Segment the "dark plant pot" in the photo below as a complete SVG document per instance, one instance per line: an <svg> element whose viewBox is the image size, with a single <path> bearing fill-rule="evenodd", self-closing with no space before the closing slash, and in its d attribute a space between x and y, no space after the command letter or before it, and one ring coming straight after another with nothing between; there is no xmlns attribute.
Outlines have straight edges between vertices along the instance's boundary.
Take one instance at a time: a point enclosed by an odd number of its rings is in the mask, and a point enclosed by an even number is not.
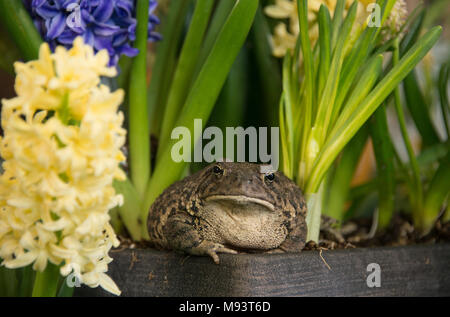
<svg viewBox="0 0 450 317"><path fill-rule="evenodd" d="M122 291L122 296L308 296L450 296L450 244L436 244L398 247L362 248L327 251L306 251L299 254L258 254L220 255L221 263L216 265L207 257L188 257L171 252L158 251L150 249L129 249L112 253L114 260L110 265L109 273ZM82 287L75 291L75 296L109 296L102 288L93 289ZM379 280L371 267L371 263L378 263L380 270ZM380 286L368 287L368 282L380 282Z"/></svg>

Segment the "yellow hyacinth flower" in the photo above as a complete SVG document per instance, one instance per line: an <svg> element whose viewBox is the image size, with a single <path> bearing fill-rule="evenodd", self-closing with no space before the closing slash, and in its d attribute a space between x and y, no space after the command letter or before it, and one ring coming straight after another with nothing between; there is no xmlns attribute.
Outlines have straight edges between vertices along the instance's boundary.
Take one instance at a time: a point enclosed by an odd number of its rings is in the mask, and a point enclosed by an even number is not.
<svg viewBox="0 0 450 317"><path fill-rule="evenodd" d="M0 257L7 268L17 268L33 264L33 270L44 271L48 262L61 266L60 273L64 276L74 274L80 282L92 287L100 286L111 293L120 294L120 290L106 273L108 264L112 259L107 255L111 248L119 246L119 242L109 222L108 210L122 203L122 196L116 194L112 184L114 179L123 180L125 175L118 165L126 159L120 149L125 143L126 132L122 127L124 116L118 109L124 94L122 90L112 91L99 80L101 76L116 76L116 70L107 66L109 59L106 50L95 54L91 46L85 44L81 38L77 38L71 50L59 47L52 54L46 42L41 46L38 60L22 63L18 62L14 65L17 75L15 84L16 98L3 100L2 117L3 137L0 141L0 153L3 159L3 173L0 177Z"/></svg>
<svg viewBox="0 0 450 317"><path fill-rule="evenodd" d="M276 19L283 19L288 20L288 24L281 22L276 25L274 29L274 33L271 37L272 52L275 57L284 57L287 51L295 48L296 43L299 33L299 26L297 4L297 0L275 0L274 4L266 6L264 9L265 14L271 18ZM333 15L338 0L308 0L308 9L309 35L312 45L317 41L319 35L318 18L318 13L321 5L325 5L329 10L331 15ZM399 27L404 21L406 14L406 5L404 0L397 0L395 5L387 22L388 27L398 31ZM354 28L355 31L366 25L366 21L371 12L366 10L369 5L377 0L358 0L357 19ZM345 9L348 9L354 0L346 0Z"/></svg>

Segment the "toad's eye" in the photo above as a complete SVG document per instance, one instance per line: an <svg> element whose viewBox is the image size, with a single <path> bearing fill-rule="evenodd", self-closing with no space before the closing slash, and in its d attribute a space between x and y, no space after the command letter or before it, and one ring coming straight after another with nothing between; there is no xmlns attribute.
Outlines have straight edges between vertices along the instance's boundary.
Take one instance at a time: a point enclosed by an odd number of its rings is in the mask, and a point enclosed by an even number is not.
<svg viewBox="0 0 450 317"><path fill-rule="evenodd" d="M266 174L265 177L266 180L270 182L272 182L275 178L275 174L273 173L269 173L271 174Z"/></svg>
<svg viewBox="0 0 450 317"><path fill-rule="evenodd" d="M216 174L223 174L223 169L216 165L215 167L214 165L213 172Z"/></svg>

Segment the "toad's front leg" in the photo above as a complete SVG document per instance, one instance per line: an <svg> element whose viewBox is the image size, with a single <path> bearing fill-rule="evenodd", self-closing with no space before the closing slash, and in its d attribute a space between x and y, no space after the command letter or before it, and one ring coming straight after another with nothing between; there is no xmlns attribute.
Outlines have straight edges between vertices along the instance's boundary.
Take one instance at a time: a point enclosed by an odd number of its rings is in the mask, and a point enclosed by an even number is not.
<svg viewBox="0 0 450 317"><path fill-rule="evenodd" d="M168 244L171 249L185 252L189 254L202 256L206 255L212 257L215 263L219 265L219 257L217 253L222 253L237 254L237 251L231 249L226 247L222 244L203 239L203 238L196 228L192 216L184 213L179 213L168 218L163 230Z"/></svg>

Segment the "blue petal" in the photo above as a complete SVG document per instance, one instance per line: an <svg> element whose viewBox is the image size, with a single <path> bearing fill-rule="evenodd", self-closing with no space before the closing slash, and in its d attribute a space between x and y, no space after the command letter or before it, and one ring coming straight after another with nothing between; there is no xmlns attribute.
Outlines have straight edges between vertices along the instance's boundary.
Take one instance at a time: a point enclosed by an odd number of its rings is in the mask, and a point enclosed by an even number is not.
<svg viewBox="0 0 450 317"><path fill-rule="evenodd" d="M69 29L66 29L58 38L58 40L61 44L66 45L72 45L74 40L79 34Z"/></svg>
<svg viewBox="0 0 450 317"><path fill-rule="evenodd" d="M61 5L63 5L61 6L65 9L67 9L67 7L74 3L79 4L79 0L64 0Z"/></svg>
<svg viewBox="0 0 450 317"><path fill-rule="evenodd" d="M128 39L128 33L126 30L122 30L116 34L115 35L113 41L113 45L115 46L119 46L124 44Z"/></svg>
<svg viewBox="0 0 450 317"><path fill-rule="evenodd" d="M139 54L139 50L130 46L128 44L120 47L116 48L116 51L120 54L126 55L126 56L130 57L134 57L138 55Z"/></svg>
<svg viewBox="0 0 450 317"><path fill-rule="evenodd" d="M45 19L50 19L54 17L60 13L60 10L59 10L55 7L46 4L36 8L36 13L41 17Z"/></svg>
<svg viewBox="0 0 450 317"><path fill-rule="evenodd" d="M113 13L114 9L113 1L109 0L102 0L93 13L93 15L97 22L101 22L102 23L108 21Z"/></svg>
<svg viewBox="0 0 450 317"><path fill-rule="evenodd" d="M113 54L115 55L110 56L110 60L108 66L116 66L118 64L119 60L119 55L117 54Z"/></svg>
<svg viewBox="0 0 450 317"><path fill-rule="evenodd" d="M129 25L128 29L128 33L131 41L134 41L136 37L136 29L137 25L138 24L134 23L130 25Z"/></svg>
<svg viewBox="0 0 450 317"><path fill-rule="evenodd" d="M159 41L163 39L162 35L156 32L151 32L153 33L149 33L149 38L148 36L149 41L154 42L155 42Z"/></svg>
<svg viewBox="0 0 450 317"><path fill-rule="evenodd" d="M81 17L85 24L95 23L95 19L94 18L90 13L88 10L83 10L82 8L81 13Z"/></svg>
<svg viewBox="0 0 450 317"><path fill-rule="evenodd" d="M53 0L53 1L58 9L63 9L63 4L65 0Z"/></svg>
<svg viewBox="0 0 450 317"><path fill-rule="evenodd" d="M149 6L149 14L153 13L153 12L156 8L158 4L157 1L153 1L151 0Z"/></svg>
<svg viewBox="0 0 450 317"><path fill-rule="evenodd" d="M108 24L100 23L96 23L94 27L93 27L95 35L106 36L110 36L115 34L121 29L117 26Z"/></svg>
<svg viewBox="0 0 450 317"><path fill-rule="evenodd" d="M32 7L35 8L42 6L45 2L46 4L46 0L32 0Z"/></svg>
<svg viewBox="0 0 450 317"><path fill-rule="evenodd" d="M127 18L132 18L133 4L128 1L122 0L117 0L116 3L115 12L118 16L118 17L122 19Z"/></svg>
<svg viewBox="0 0 450 317"><path fill-rule="evenodd" d="M60 35L64 30L66 26L66 17L62 14L58 14L50 20L50 22L48 26L47 34L47 38L50 39L54 39Z"/></svg>
<svg viewBox="0 0 450 317"><path fill-rule="evenodd" d="M157 16L153 15L149 16L149 22L155 24L160 24L160 20Z"/></svg>
<svg viewBox="0 0 450 317"><path fill-rule="evenodd" d="M93 47L94 47L95 39L94 33L90 30L88 29L84 35L83 38L84 38L84 42L89 45Z"/></svg>
<svg viewBox="0 0 450 317"><path fill-rule="evenodd" d="M111 55L115 53L115 51L112 44L112 38L110 37L96 37L94 42L94 46L96 50L101 51L99 50L105 49L107 50L109 55Z"/></svg>

